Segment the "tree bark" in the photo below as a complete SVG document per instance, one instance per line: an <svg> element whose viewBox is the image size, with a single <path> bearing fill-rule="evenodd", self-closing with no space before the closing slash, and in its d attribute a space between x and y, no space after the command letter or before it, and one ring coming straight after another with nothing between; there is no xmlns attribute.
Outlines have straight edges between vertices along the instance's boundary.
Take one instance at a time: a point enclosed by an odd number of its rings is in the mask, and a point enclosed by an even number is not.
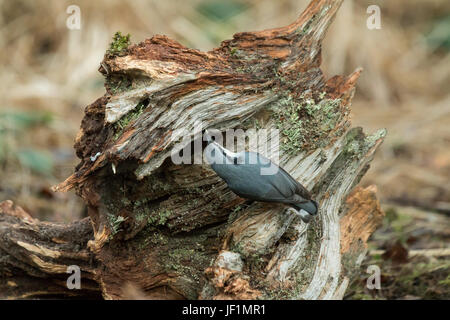
<svg viewBox="0 0 450 320"><path fill-rule="evenodd" d="M353 189L367 170L374 153L384 138L384 129L367 137L360 128L351 128L349 117L351 101L361 69L348 76L325 77L320 68L322 39L342 1L314 0L295 22L285 27L257 32L239 33L216 49L206 53L187 48L164 36L157 36L118 52L107 51L100 68L106 79L106 94L87 107L75 145L80 162L74 174L53 189L57 191L76 190L88 207L89 218L66 226L44 223L16 213L11 203L5 204L0 215L2 295L9 297L27 297L46 294L102 294L105 299L125 299L124 287L130 283L150 299L341 299L365 254L365 242L384 216L376 199L375 187ZM280 129L281 139L266 138L270 148L265 155L273 159L277 149L282 151L278 163L310 190L320 205L319 214L307 225L281 205L247 201L234 195L206 164L174 164L170 157L181 146L194 145L205 128L230 129ZM83 292L68 291L61 282L67 265L79 265L83 272ZM44 293L35 288L48 280L56 283ZM22 286L20 281L31 277L36 285ZM183 140L186 132L192 133L191 139Z"/></svg>

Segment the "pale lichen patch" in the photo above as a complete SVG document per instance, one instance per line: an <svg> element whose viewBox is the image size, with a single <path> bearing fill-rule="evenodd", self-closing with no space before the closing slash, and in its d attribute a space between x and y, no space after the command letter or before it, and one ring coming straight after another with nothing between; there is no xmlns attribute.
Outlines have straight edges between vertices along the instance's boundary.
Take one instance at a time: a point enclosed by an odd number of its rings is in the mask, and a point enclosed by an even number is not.
<svg viewBox="0 0 450 320"><path fill-rule="evenodd" d="M342 103L340 99L326 99L324 94L320 94L318 101L311 97L305 97L303 94L299 99L295 99L291 96L284 97L279 100L272 109L276 126L281 132L282 137L281 150L292 156L303 150L314 149L321 147L325 147L324 142L329 141L334 137L337 138L340 132L335 129L339 124L346 114L342 112Z"/></svg>

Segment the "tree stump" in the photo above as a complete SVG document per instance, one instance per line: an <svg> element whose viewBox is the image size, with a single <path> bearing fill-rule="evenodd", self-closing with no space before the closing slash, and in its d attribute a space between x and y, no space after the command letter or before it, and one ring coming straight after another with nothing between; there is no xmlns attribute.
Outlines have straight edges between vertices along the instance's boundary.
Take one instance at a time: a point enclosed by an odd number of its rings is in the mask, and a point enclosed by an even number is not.
<svg viewBox="0 0 450 320"><path fill-rule="evenodd" d="M106 299L126 298L123 288L131 284L150 299L342 299L365 254L367 239L381 221L383 215L375 195L375 187L353 189L367 170L374 153L384 138L384 129L367 137L360 128L351 128L349 117L350 104L361 69L348 76L325 77L320 68L322 39L342 1L313 0L300 17L288 26L264 31L238 33L215 49L207 53L188 48L160 34L135 45L128 45L128 38L117 34L99 69L105 77L106 94L87 107L75 145L77 155L81 160L74 174L53 189L60 191L75 189L87 205L89 218L67 225L39 222L10 202L2 202L0 209L0 297L13 298L71 295L95 297L101 295ZM170 156L179 145L187 146L195 142L206 128L229 129L280 129L280 141L266 139L271 148L266 155L271 159L274 150L282 150L277 162L311 191L320 206L319 214L308 225L287 211L285 205L253 202L237 197L206 164L174 164ZM67 290L66 283L68 265L78 265L82 272L82 290ZM184 136L185 132L193 133L187 141Z"/></svg>

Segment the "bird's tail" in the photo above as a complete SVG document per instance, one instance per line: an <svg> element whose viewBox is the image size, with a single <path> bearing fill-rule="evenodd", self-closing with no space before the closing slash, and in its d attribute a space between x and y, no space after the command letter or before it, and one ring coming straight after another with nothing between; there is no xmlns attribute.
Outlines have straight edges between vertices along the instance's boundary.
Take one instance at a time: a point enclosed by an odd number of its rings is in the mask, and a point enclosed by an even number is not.
<svg viewBox="0 0 450 320"><path fill-rule="evenodd" d="M310 201L293 204L294 207L298 210L302 209L309 213L311 215L316 215L318 211L318 204L317 202L313 200L308 200Z"/></svg>

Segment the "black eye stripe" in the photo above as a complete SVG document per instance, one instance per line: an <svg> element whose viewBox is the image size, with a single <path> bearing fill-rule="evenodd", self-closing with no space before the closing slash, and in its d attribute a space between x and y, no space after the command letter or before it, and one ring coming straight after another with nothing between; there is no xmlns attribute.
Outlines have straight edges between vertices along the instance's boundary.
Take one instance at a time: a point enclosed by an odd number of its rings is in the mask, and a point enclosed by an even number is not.
<svg viewBox="0 0 450 320"><path fill-rule="evenodd" d="M236 166L238 163L238 157L230 157L233 159L233 162ZM230 158L223 149L220 149L225 158L228 159Z"/></svg>
<svg viewBox="0 0 450 320"><path fill-rule="evenodd" d="M226 157L227 157L227 156L224 150L221 149L222 154Z"/></svg>

